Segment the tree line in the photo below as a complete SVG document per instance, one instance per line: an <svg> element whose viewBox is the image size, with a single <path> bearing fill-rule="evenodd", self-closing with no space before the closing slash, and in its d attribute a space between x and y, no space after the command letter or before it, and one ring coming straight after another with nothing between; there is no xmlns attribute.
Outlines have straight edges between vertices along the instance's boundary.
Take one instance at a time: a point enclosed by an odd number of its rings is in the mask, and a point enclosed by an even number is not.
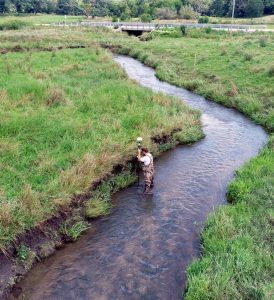
<svg viewBox="0 0 274 300"><path fill-rule="evenodd" d="M158 18L163 19L171 19L181 17L188 19L196 18L200 15L217 16L231 16L232 8L232 0L0 0L0 14L45 13L49 14L53 13L67 15L82 15L94 17L97 16L101 17L108 16L122 20L133 18L142 17L142 19L147 20ZM248 18L257 17L267 14L274 14L274 0L236 0L235 16Z"/></svg>

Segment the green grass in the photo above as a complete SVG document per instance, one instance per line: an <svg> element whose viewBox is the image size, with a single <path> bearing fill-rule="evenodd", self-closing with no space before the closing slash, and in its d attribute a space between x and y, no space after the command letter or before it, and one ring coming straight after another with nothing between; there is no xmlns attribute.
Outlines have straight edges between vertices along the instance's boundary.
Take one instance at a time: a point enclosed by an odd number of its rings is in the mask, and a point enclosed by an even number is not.
<svg viewBox="0 0 274 300"><path fill-rule="evenodd" d="M46 15L48 14L36 14L38 15L31 14L29 15L25 14L27 15L15 16L0 16L0 24L12 21L21 21L26 23L30 25L47 24L53 23L64 22L65 20L65 16L61 15L56 15L52 14ZM85 17L79 16L67 16L67 22L76 22L83 21Z"/></svg>
<svg viewBox="0 0 274 300"><path fill-rule="evenodd" d="M238 33L233 35L223 32L212 32L207 34L205 30L188 30L186 36L180 38L158 37L145 42L141 42L135 38L123 39L122 43L117 39L105 38L104 43L115 45L117 51L134 57L156 68L156 73L159 78L176 85L184 87L208 98L230 107L236 108L271 131L274 131L274 88L272 75L274 48L274 34L268 33L242 34Z"/></svg>
<svg viewBox="0 0 274 300"><path fill-rule="evenodd" d="M5 101L0 110L10 108L9 113L27 116L25 123L31 115L27 110L34 111L31 105L34 99L23 84L36 74L34 87L39 82L54 86L53 91L46 93L49 97L42 96L37 98L44 106L42 111L47 112L49 102L51 111L47 122L53 119L49 128L56 128L54 117L62 117L58 119L57 141L54 145L62 143L63 134L58 135L63 124L67 131L72 121L79 125L74 128L82 128L76 109L67 111L72 102L77 109L84 103L85 107L83 111L84 123L89 124L94 117L92 113L95 108L99 117L93 124L97 124L92 142L87 139L88 149L93 155L76 155L85 158L81 161L69 161L61 174L71 174L63 178L73 178L66 185L60 185L59 158L54 155L53 166L59 165L50 175L49 187L55 187L56 194L47 194L48 186L27 188L25 194L42 193L42 215L52 213L55 207L52 203L63 203L63 197L83 188L86 185L74 180L75 175L84 172L84 178L90 178L91 174L85 172L92 164L90 158L98 157L92 153L100 147L112 155L115 151L133 153L135 145L131 141L142 131L146 132L147 143L151 135L159 133L156 129L160 123L160 132L169 132L178 123L183 130L175 137L183 142L195 141L202 134L199 129L198 116L192 113L185 107L178 111L178 104L161 95L153 96L149 91L141 89L131 82L126 81L122 72L114 66L107 54L92 46L95 40L107 46L111 46L121 53L128 54L155 68L159 78L187 88L218 102L238 109L272 132L274 127L274 92L272 71L274 48L274 35L261 33L249 34L229 34L221 32L189 31L185 37L177 38L159 37L147 42L141 42L137 39L120 34L115 35L104 30L75 29L71 30L48 29L37 32L29 31L17 31L13 33L0 33L0 44L3 51L16 50L19 38L21 47L28 49L38 49L49 47L80 45L93 48L78 50L65 50L61 52L45 53L8 54L7 58L2 60L3 67L9 75L1 76L3 86L13 85L11 80L2 80L19 72L14 72L24 58L24 82L20 81L18 89L7 96L7 92L2 92L2 99L13 99L13 94L22 93L18 101ZM229 199L232 204L220 208L216 213L212 214L202 235L203 245L203 257L192 263L189 269L186 299L271 299L273 273L271 252L273 231L273 140L266 149L238 172L235 181L229 186ZM0 231L9 228L9 234L1 233L0 237L6 237L5 244L18 230L18 223L23 224L22 231L31 226L43 216L34 218L28 210L22 219L21 214L29 207L37 207L24 204L18 197L2 198L1 221L4 225L14 204L20 214L14 216L14 223L8 223L8 227L1 226ZM22 146L16 135L23 126L13 125L11 132L16 136L1 144L1 148L18 154L11 159L17 163L16 157L20 157ZM9 166L11 171L26 182L35 174L37 162L28 169L19 169ZM97 207L101 213L108 213L109 202L99 195L97 204L91 205L91 216L97 215ZM140 120L144 120L149 124L150 114L139 112L138 105L154 111L155 121L151 127L142 128ZM117 102L124 112L119 112L118 119L113 119L113 111L102 112L99 102L109 109ZM96 96L97 101L92 100L92 109L88 110L91 115L85 115L91 101L84 100L89 90L93 91L88 97ZM99 122L103 118L109 122L104 128L106 135L99 134L102 129ZM80 65L69 70L69 78L66 78L66 65ZM93 141L98 141L103 135L107 143L93 145ZM77 61L89 51L95 53L89 55L89 60L82 58L82 63ZM28 134L31 138L31 150L36 148L32 138L36 136L33 132ZM75 75L83 69L89 74L79 78ZM74 86L80 89L75 105ZM105 161L106 156L95 161L99 165ZM36 196L22 198L35 202ZM121 76L115 81L112 76L113 72ZM120 159L110 158L109 166ZM46 95L33 88L35 95ZM119 135L113 134L113 128L118 128ZM67 151L73 156L76 147ZM116 91L114 98L109 97L112 91ZM42 160L49 157L42 152ZM31 73L27 70L31 60ZM93 67L100 76L95 77ZM4 180L7 185L12 176ZM54 59L63 62L55 65ZM40 112L35 105L35 113ZM103 165L102 170L110 170ZM14 110L14 103L22 103L17 105ZM7 114L6 123L10 119ZM106 57L101 62L100 57ZM54 60L51 66L49 60ZM59 110L58 114L51 113ZM37 69L33 72L35 64Z"/></svg>
<svg viewBox="0 0 274 300"><path fill-rule="evenodd" d="M0 165L1 169L0 180L0 249L4 249L16 236L53 214L57 210L69 204L71 197L83 192L90 187L91 182L111 172L113 166L130 158L136 153L135 137L142 135L145 143L154 153L158 148L151 140L151 136L168 134L175 128L183 129L199 126L199 113L189 108L180 101L160 94L153 94L150 90L142 88L127 79L125 74L113 61L109 53L88 41L88 49L66 49L50 52L46 51L14 53L9 53L0 56ZM67 40L68 32L58 37L60 44L63 37L64 45L87 41L88 31L81 35L77 32ZM35 31L16 31L16 36L25 46L35 41ZM51 32L56 37L56 31L40 31L41 44L51 47L57 46ZM3 32L0 36L0 40L13 41L14 33ZM118 184L123 186L124 179Z"/></svg>
<svg viewBox="0 0 274 300"><path fill-rule="evenodd" d="M202 243L203 255L201 259L192 263L188 270L188 278L187 291L185 299L189 300L196 299L273 299L274 292L273 277L274 273L273 258L273 228L274 216L273 212L274 196L274 151L272 138L272 144L270 143L268 148L264 149L257 158L253 159L238 171L236 179L228 186L228 198L232 204L222 207L210 216L205 229L202 234Z"/></svg>
<svg viewBox="0 0 274 300"><path fill-rule="evenodd" d="M235 24L260 25L270 24L274 24L274 15L271 15L262 17L254 18L235 18L234 21ZM209 19L210 23L225 24L231 24L231 18L223 17L224 18L218 17L209 17Z"/></svg>
<svg viewBox="0 0 274 300"><path fill-rule="evenodd" d="M124 170L123 170L121 174L118 174L113 177L105 182L103 182L95 192L90 200L87 201L85 205L85 216L90 219L100 216L109 214L111 208L111 204L110 202L112 194L128 186L136 181L136 175L132 171L132 166L130 165Z"/></svg>
<svg viewBox="0 0 274 300"><path fill-rule="evenodd" d="M220 299L272 299L274 287L272 279L274 274L273 261L273 227L274 163L273 136L268 147L264 149L258 157L253 159L237 172L235 181L229 185L229 200L232 204L222 207L210 216L202 235L202 246L203 254L202 258L193 262L188 269L188 280L185 298L189 300ZM109 38L102 43L106 45L112 45L115 51L132 56L149 65L156 68L157 76L161 79L186 88L213 100L239 110L267 128L271 134L274 129L274 95L273 74L274 34L236 34L230 35L223 32L213 32L208 34L204 31L196 30L190 30L185 37L179 38L158 37L149 41L141 42L134 38L125 39L121 42ZM180 133L185 142L195 129L191 129L187 134Z"/></svg>
<svg viewBox="0 0 274 300"><path fill-rule="evenodd" d="M75 216L75 217L64 222L65 223L61 225L59 230L62 235L66 238L70 239L73 241L74 241L81 236L81 234L89 228L89 227L88 223L84 221L79 217Z"/></svg>

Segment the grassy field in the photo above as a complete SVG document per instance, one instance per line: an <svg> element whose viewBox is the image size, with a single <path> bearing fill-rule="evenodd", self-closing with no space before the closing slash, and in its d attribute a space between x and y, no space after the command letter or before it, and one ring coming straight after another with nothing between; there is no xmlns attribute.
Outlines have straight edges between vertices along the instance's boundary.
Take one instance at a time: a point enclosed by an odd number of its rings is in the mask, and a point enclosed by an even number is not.
<svg viewBox="0 0 274 300"><path fill-rule="evenodd" d="M178 100L161 95L139 87L134 82L127 80L126 75L113 61L109 53L90 41L85 49L62 49L58 51L49 51L9 52L0 56L0 164L1 168L0 181L0 249L4 249L17 234L25 231L52 214L59 208L68 205L72 196L85 191L93 181L109 173L114 165L130 159L136 152L135 137L142 135L145 143L155 152L157 147L151 141L150 137L157 135L168 134L175 128L180 128L186 131L195 127L199 128L199 113L193 111ZM35 33L30 30L14 33L0 33L0 45L17 40L17 44L30 45L38 42L34 37ZM67 34L60 31L57 38L66 45L78 43L81 37L78 33L70 34L69 41ZM56 46L52 31L39 31L39 37L47 47ZM197 132L201 137L201 130Z"/></svg>
<svg viewBox="0 0 274 300"><path fill-rule="evenodd" d="M272 137L267 148L262 151L260 155L252 160L239 170L235 179L228 188L228 197L231 204L221 208L211 215L202 235L202 244L203 254L202 258L192 263L188 270L188 280L185 298L189 300L220 299L273 299L273 242L272 238L273 234L274 180L274 146ZM185 87L213 100L239 110L267 128L271 134L274 129L274 67L273 63L274 47L274 34L229 34L220 32L192 31L188 32L186 36L177 38L163 37L155 37L151 40L141 42L134 38L129 39L120 43L115 40L108 39L104 44L112 47L120 53L128 54L155 68L159 78L179 86Z"/></svg>
<svg viewBox="0 0 274 300"><path fill-rule="evenodd" d="M27 23L28 25L45 24L53 23L58 22L63 22L65 21L65 17L64 15L60 15L48 14L50 15L44 14L39 14L35 15L33 14L29 14L31 15L13 16L0 16L0 24L7 22L16 21L21 21ZM70 15L66 17L67 22L76 22L83 21L85 17L81 16L70 16Z"/></svg>
<svg viewBox="0 0 274 300"><path fill-rule="evenodd" d="M94 40L121 53L128 54L155 68L159 78L187 88L218 102L241 111L273 133L274 125L274 76L273 71L274 35L262 33L246 34L231 34L196 30L188 31L186 35L178 38L158 37L148 41L144 41L121 34L114 35L106 30L50 30L24 31L0 34L1 52L31 50L25 53L9 53L3 57L1 64L10 75L1 76L2 80L21 72L19 67L23 59L27 66L31 62L31 72L25 70L24 79L30 77L42 84L49 81L49 87L57 85L63 100L57 106L48 104L49 90L45 89L46 98L40 97L41 109L44 114L48 109L56 111L56 115L51 112L49 120L54 117L58 118L62 110L62 117L58 122L60 128L67 128L70 121L63 122L63 117L69 116L81 123L82 118L96 118L82 113L81 119L75 114L79 109L69 110L70 105L79 107L86 96L86 90L74 95L75 86L82 85L87 75L78 78L77 74L90 65L100 69L106 67L108 76L92 77L92 84L84 84L85 89L91 88L91 94L97 93L97 101L93 100L98 115L101 99L108 99L114 86L121 92L116 95L124 99L121 107L133 106L134 101L141 101L145 105L153 105L153 110L158 111L162 130L170 130L174 124L171 120L183 119L186 126L197 124L197 116L190 113L187 108L175 113L173 105L161 106L168 100L160 95L152 97L150 92L139 88L131 82L126 81L123 74L111 61L109 56L103 51L95 47ZM273 217L273 191L274 147L272 138L267 148L238 172L235 180L229 187L229 201L233 204L223 207L211 215L202 236L203 256L189 267L186 299L271 299L273 288L271 281L273 277L272 253ZM24 170L30 170L27 176L33 177L32 168L23 170L18 179L24 173L26 185L21 184L24 191L45 194L41 205L46 206L49 214L56 209L55 202L62 203L73 190L67 191L62 182L63 174L75 174L75 167L84 160L72 161L64 159L65 165L61 164L61 174L56 171L46 187L34 179L35 189L30 187ZM111 112L106 115L111 125L106 127L108 141L118 141L122 137L124 147L130 153L135 150L131 141L140 130L139 125L132 132L122 126L123 122L119 122L117 140L110 129L115 124ZM37 217L32 217L32 224L23 221L33 215L25 207L20 193L18 198L3 198L3 202L9 209L2 212L11 210L10 205L18 202L24 215L22 223L26 228L37 221ZM10 151L21 154L21 141L11 135ZM8 111L13 113L26 115L26 109L33 107L28 103ZM90 47L91 49L55 51L59 47L78 46ZM50 60L63 61L71 52L76 54L60 65L50 64ZM63 70L68 65L80 65L80 70L70 70L68 74ZM108 82L112 88L103 90L92 87L97 83L104 86ZM157 125L153 128L146 128L147 138L155 133ZM87 139L90 153L96 153L96 147ZM12 125L10 133L17 133L21 126ZM119 118L131 116L126 108ZM83 58L89 50L94 53L89 55L89 63ZM118 81L113 81L113 72L121 76ZM53 52L38 52L44 48L53 49ZM85 185L75 185L75 190L82 189ZM107 143L102 146L112 153ZM62 144L63 134L56 140ZM135 119L128 122L132 124L139 123ZM130 140L123 140L125 132ZM19 98L23 101L26 90ZM110 105L118 100L103 103ZM13 99L13 93L8 94L9 99ZM69 153L73 153L76 148L70 148ZM40 165L36 163L30 165L34 168ZM14 102L9 101L1 109ZM154 99L151 103L143 99ZM132 93L136 95L132 103ZM53 190L53 198L48 198ZM30 138L37 136L29 133ZM83 63L79 61L82 54ZM34 111L41 114L40 109ZM59 74L64 80L58 79ZM7 97L7 91L2 94ZM76 53L81 54L78 59ZM32 143L32 150L36 144ZM42 153L42 157L49 158Z"/></svg>
<svg viewBox="0 0 274 300"><path fill-rule="evenodd" d="M234 107L273 132L274 126L274 64L273 60L274 50L274 34L267 33L241 34L237 33L232 36L228 33L222 32L216 32L206 33L206 30L191 30L183 37L179 38L159 37L147 41L141 42L135 38L130 39L119 44L119 40L109 40L108 43L118 45L117 51L133 56L146 63L151 64L156 68L158 78L169 81L173 84L184 87L208 98L230 107Z"/></svg>
<svg viewBox="0 0 274 300"><path fill-rule="evenodd" d="M249 24L260 25L269 25L274 24L274 15L268 15L270 16L266 16L255 18L234 18L234 23L237 24L244 24L251 25ZM209 17L209 21L210 23L225 24L231 24L231 18L210 17Z"/></svg>

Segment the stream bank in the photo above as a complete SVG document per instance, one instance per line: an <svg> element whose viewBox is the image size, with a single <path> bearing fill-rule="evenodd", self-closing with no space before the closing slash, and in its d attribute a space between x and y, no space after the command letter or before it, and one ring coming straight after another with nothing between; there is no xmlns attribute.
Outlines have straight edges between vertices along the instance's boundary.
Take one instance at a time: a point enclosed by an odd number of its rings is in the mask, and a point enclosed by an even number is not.
<svg viewBox="0 0 274 300"><path fill-rule="evenodd" d="M99 190L102 185L112 181L118 175L123 174L124 170L131 168L132 179L128 183L130 186L134 181L136 160L133 157L131 160L125 161L113 167L112 172L97 180L91 183L89 190L79 195L73 197L71 203L68 207L62 208L53 215L55 216L50 217L30 230L18 236L16 240L9 247L5 252L0 252L0 263L1 267L0 280L0 299L5 298L10 292L15 284L19 282L31 269L35 263L43 260L54 254L56 250L63 248L67 243L74 242L80 236L82 232L75 238L65 233L60 230L64 224L69 224L68 232L76 223L85 223L87 227L84 231L89 227L86 222L88 218L91 225L94 220L101 218L103 214L90 219L86 215L85 210L87 202L92 200L94 193ZM178 128L173 130L170 134L159 136L155 136L151 138L152 142L155 146L155 157L157 158L161 153L174 147L180 143L176 136L181 130ZM125 186L118 186L114 190L119 190ZM20 254L22 244L24 253ZM199 138L203 137L202 131ZM25 256L20 259L20 255Z"/></svg>
<svg viewBox="0 0 274 300"><path fill-rule="evenodd" d="M81 299L142 299L178 299L182 295L186 278L186 268L192 260L200 255L200 234L208 214L221 204L226 204L226 186L233 176L235 170L247 160L257 154L267 140L267 136L263 129L232 109L228 109L187 91L156 79L154 71L131 58L118 56L114 59L125 69L129 77L144 86L163 93L181 98L193 107L203 111L202 120L206 138L194 145L178 147L162 155L156 163L156 184L152 199L144 199L134 186L118 193L113 197L114 209L111 215L96 221L88 232L76 242L57 252L47 260L37 264L21 283L17 285L10 299L17 299L24 296L28 299Z"/></svg>

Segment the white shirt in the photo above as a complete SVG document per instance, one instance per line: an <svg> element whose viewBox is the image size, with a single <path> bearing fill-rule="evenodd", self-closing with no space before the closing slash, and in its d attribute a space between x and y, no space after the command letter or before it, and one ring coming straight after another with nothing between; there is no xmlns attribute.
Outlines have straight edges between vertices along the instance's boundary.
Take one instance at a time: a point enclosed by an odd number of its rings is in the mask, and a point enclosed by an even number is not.
<svg viewBox="0 0 274 300"><path fill-rule="evenodd" d="M150 163L150 158L149 157L145 155L146 156L141 157L140 161L144 163L145 166L148 166Z"/></svg>

